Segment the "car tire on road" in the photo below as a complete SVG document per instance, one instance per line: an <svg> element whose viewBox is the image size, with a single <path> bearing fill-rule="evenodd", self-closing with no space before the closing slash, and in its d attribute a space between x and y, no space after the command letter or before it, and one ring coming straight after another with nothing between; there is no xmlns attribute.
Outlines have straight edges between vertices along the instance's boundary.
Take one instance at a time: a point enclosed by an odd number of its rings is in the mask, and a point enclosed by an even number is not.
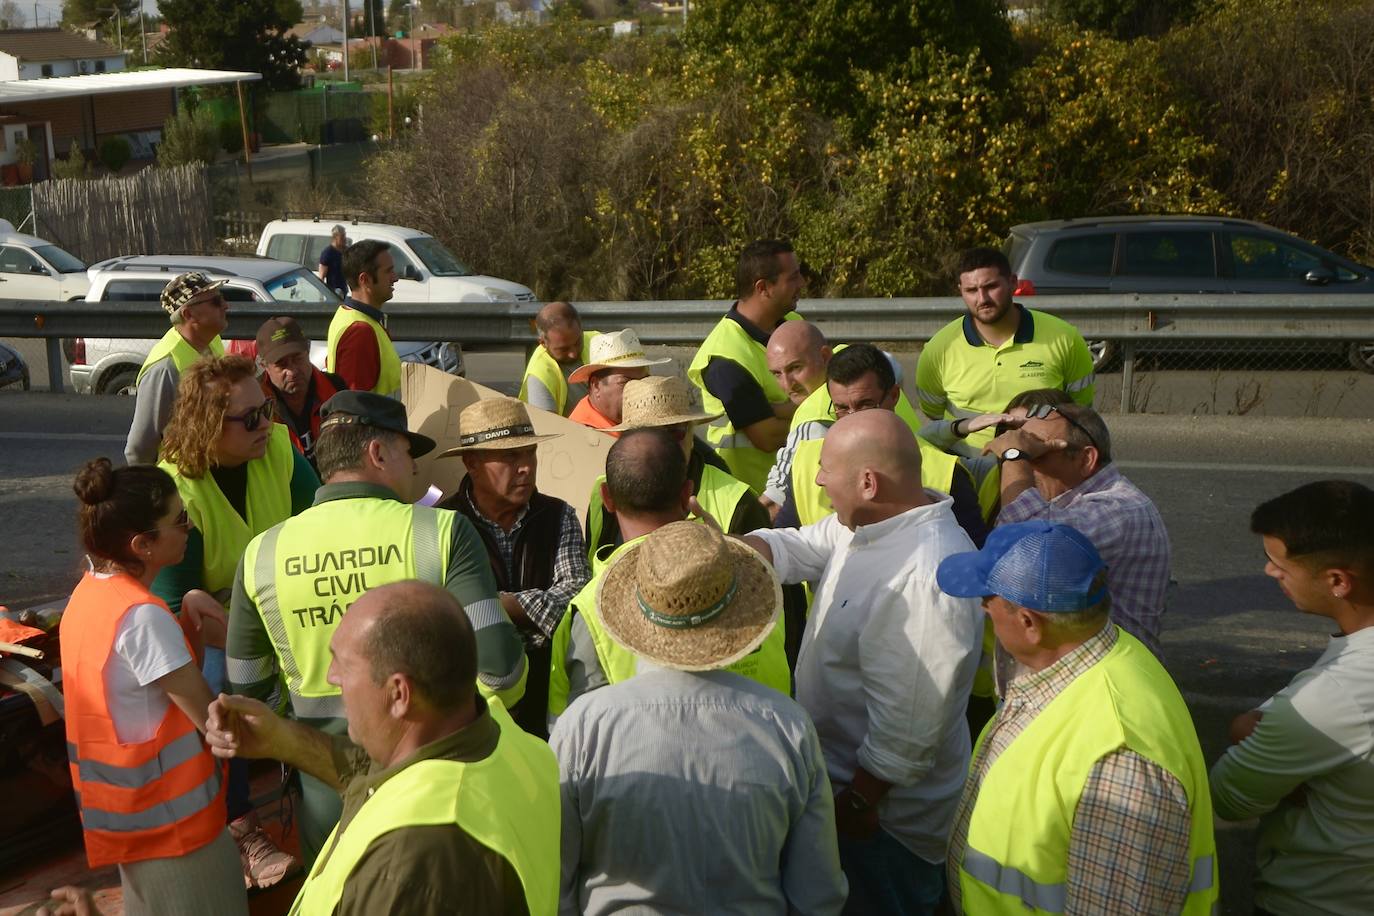
<svg viewBox="0 0 1374 916"><path fill-rule="evenodd" d="M1374 342L1367 341L1352 343L1348 349L1348 361L1353 368L1366 373L1374 373Z"/></svg>
<svg viewBox="0 0 1374 916"><path fill-rule="evenodd" d="M1090 339L1085 341L1093 359L1094 372L1099 373L1105 372L1114 367L1118 360L1119 352L1119 347L1116 342L1108 340L1094 340Z"/></svg>
<svg viewBox="0 0 1374 916"><path fill-rule="evenodd" d="M132 368L122 368L106 376L102 381L98 393L102 394L130 396L134 394L137 386L137 370Z"/></svg>

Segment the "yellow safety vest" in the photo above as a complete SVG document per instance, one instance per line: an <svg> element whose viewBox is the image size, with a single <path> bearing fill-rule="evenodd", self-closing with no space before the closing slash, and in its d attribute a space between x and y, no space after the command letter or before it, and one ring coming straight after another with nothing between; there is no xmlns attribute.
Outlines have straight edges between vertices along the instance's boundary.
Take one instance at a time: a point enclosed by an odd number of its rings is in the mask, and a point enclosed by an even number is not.
<svg viewBox="0 0 1374 916"><path fill-rule="evenodd" d="M192 347L174 326L159 340L154 345L145 359L137 375L136 382L141 380L152 365L166 358L170 357L179 374L203 355ZM208 345L207 350L209 357L219 357L226 353L221 337L217 336Z"/></svg>
<svg viewBox="0 0 1374 916"><path fill-rule="evenodd" d="M534 350L526 367L518 397L522 402L528 402L528 381L530 377L535 377L553 394L559 415L566 417L569 411L567 381L559 364L542 345L537 345ZM584 365L590 360L590 343L601 332L583 330L581 360Z"/></svg>
<svg viewBox="0 0 1374 916"><path fill-rule="evenodd" d="M416 506L384 498L346 498L321 503L253 538L244 553L243 586L259 612L274 648L295 716L313 718L344 718L339 688L326 681L330 658L329 642L344 613L366 590L410 578L444 586L455 517L454 511Z"/></svg>
<svg viewBox="0 0 1374 916"><path fill-rule="evenodd" d="M204 555L201 587L227 605L237 567L247 545L253 537L290 517L292 505L290 485L294 468L294 450L287 427L273 423L266 454L248 462L246 505L246 520L234 510L209 471L199 478L184 477L174 464L164 461L158 464L173 477L188 515L203 537Z"/></svg>
<svg viewBox="0 0 1374 916"><path fill-rule="evenodd" d="M758 499L752 490L745 484L720 469L709 464L704 464L699 493L695 494L703 509L724 529L728 529L740 502L746 499ZM603 474L593 486L588 512L589 541L588 546L589 561L594 563L605 519L605 510L601 494L601 485L606 481ZM693 512L688 519L699 520ZM726 531L732 534L743 534L748 532Z"/></svg>
<svg viewBox="0 0 1374 916"><path fill-rule="evenodd" d="M755 447L744 432L736 430L730 422L723 403L708 391L704 383L703 372L712 358L719 357L732 360L745 369L760 387L771 404L781 404L789 399L768 370L765 348L751 337L738 322L726 317L721 319L702 343L688 368L688 378L701 392L705 413L721 414L721 418L706 428L706 438L726 463L734 477L749 485L756 493L763 493L775 454ZM801 315L791 311L784 320L801 320Z"/></svg>
<svg viewBox="0 0 1374 916"><path fill-rule="evenodd" d="M631 546L643 541L641 536L593 558L593 577L571 602L567 611L562 617L553 637L548 712L555 717L567 710L570 690L566 662L574 614L581 615L593 641L598 662L609 683L614 684L630 679L637 673L638 656L612 639L600 621L596 603L596 593L605 570L614 558ZM791 694L791 675L786 656L784 627L776 624L757 650L723 669L742 675L787 695Z"/></svg>
<svg viewBox="0 0 1374 916"><path fill-rule="evenodd" d="M823 488L815 483L820 464L820 456L824 438L799 441L795 446L792 465L793 499L801 525L807 525L819 521L834 511ZM947 493L952 489L953 476L959 469L957 458L934 447L917 436L916 440L921 453L923 486ZM822 385L808 397L798 409L801 421L794 414L794 428L805 422L820 422L828 426L836 422L831 415L832 402L826 385ZM905 393L900 393L894 410L911 428L914 436L921 423Z"/></svg>
<svg viewBox="0 0 1374 916"><path fill-rule="evenodd" d="M337 348L340 340L348 328L355 323L364 323L372 329L377 341L380 368L376 383L371 390L376 393L399 399L401 395L401 369L400 360L393 343L383 326L361 311L341 305L335 312L327 333L326 371L337 371Z"/></svg>
<svg viewBox="0 0 1374 916"><path fill-rule="evenodd" d="M329 916L339 908L347 880L374 840L388 833L405 828L452 824L511 863L520 879L531 916L554 916L559 901L561 812L557 760L546 743L521 731L498 700L488 700L488 708L501 733L493 754L474 763L432 758L411 764L384 782L364 803L340 836L336 826L289 911L294 916Z"/></svg>
<svg viewBox="0 0 1374 916"><path fill-rule="evenodd" d="M1048 704L996 759L984 775L970 819L967 844L959 870L962 906L965 913L1022 916L1028 913L1063 913L1065 906L1070 829L1082 791L1093 766L1106 755L1127 748L1164 768L1182 784L1190 803L1192 880L1182 912L1191 916L1211 913L1218 897L1213 818L1206 767L1188 709L1173 681L1152 654L1137 639L1118 629L1117 643L1104 659L1079 676ZM992 727L991 722L980 739L980 746Z"/></svg>

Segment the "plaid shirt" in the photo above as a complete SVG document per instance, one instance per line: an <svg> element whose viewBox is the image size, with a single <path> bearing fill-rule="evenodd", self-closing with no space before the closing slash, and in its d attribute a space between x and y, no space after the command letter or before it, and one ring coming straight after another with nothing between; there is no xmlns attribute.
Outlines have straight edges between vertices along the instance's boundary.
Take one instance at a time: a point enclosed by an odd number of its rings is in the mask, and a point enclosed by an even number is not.
<svg viewBox="0 0 1374 916"><path fill-rule="evenodd" d="M1170 544L1164 523L1152 501L1116 469L1111 463L1084 482L1048 501L1033 487L1027 489L1001 511L996 524L1001 525L1035 519L1070 525L1087 536L1106 562L1112 620L1139 639L1156 657L1163 658L1159 635L1170 576Z"/></svg>
<svg viewBox="0 0 1374 916"><path fill-rule="evenodd" d="M559 526L558 548L554 558L552 584L546 589L527 589L513 593L529 619L539 630L536 634L522 629L522 634L532 647L545 645L551 637L570 602L591 578L582 532L575 511L564 501ZM505 569L510 573L514 572L514 549L517 536L523 525L529 508L523 509L509 532L484 516L473 500L474 517L498 547Z"/></svg>
<svg viewBox="0 0 1374 916"><path fill-rule="evenodd" d="M1163 768L1132 751L1124 749L1100 758L1089 774L1072 821L1067 866L1065 915L1095 916L1106 913L1177 913L1182 909L1190 882L1190 807L1183 786ZM1073 680L1106 657L1118 640L1116 626L1109 626L1043 671L1020 675L1008 685L1004 702L975 755L954 822L947 867L951 898L956 913L962 913L959 873L967 844L970 820L985 775L1000 755Z"/></svg>

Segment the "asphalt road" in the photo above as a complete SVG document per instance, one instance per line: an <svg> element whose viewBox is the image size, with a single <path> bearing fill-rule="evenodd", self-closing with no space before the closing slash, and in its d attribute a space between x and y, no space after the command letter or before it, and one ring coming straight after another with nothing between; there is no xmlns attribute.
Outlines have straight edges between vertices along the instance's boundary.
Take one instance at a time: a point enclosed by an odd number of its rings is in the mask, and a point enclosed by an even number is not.
<svg viewBox="0 0 1374 916"><path fill-rule="evenodd" d="M1263 573L1259 540L1248 532L1248 513L1260 502L1310 480L1334 477L1353 478L1374 486L1374 464L1368 460L1368 443L1374 442L1374 421L1133 416L1110 418L1118 461L1124 472L1156 500L1172 536L1176 585L1163 639L1169 667L1187 699L1208 761L1221 754L1228 719L1273 693L1322 652L1329 628L1324 621L1297 613ZM0 567L0 602L16 609L66 592L75 581L83 564L75 539L70 481L81 462L102 453L118 460L132 409L132 400L0 391L0 517L4 547ZM1223 825L1220 836L1224 913L1249 914L1253 825ZM510 388L508 357L469 362L473 375Z"/></svg>

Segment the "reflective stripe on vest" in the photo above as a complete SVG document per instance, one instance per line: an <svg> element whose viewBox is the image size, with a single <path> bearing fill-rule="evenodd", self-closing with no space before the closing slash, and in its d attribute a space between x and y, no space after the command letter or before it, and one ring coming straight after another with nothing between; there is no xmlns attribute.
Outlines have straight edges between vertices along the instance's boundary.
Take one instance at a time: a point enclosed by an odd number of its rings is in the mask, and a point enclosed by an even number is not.
<svg viewBox="0 0 1374 916"><path fill-rule="evenodd" d="M720 414L721 418L706 428L706 439L716 449L734 477L749 485L758 494L765 488L767 475L773 464L774 453L755 448L746 435L731 425L723 403L706 388L702 374L713 357L729 359L742 367L759 386L770 404L781 404L789 399L768 370L765 348L751 337L739 323L725 316L715 326L700 346L688 368L688 379L700 390L706 414ZM789 312L784 320L802 320L796 312Z"/></svg>
<svg viewBox="0 0 1374 916"><path fill-rule="evenodd" d="M1095 765L1106 755L1128 748L1177 778L1190 803L1189 855L1194 868L1182 913L1192 916L1210 913L1217 899L1212 809L1206 768L1190 715L1174 683L1156 659L1138 640L1118 628L1116 644L1106 657L1066 686L1011 742L984 772L970 818L965 852L960 867L960 896L966 913L1023 914L1027 908L1044 913L1063 912L1070 840L1069 831L1083 789ZM995 726L991 724L979 739L979 748Z"/></svg>
<svg viewBox="0 0 1374 916"><path fill-rule="evenodd" d="M285 425L273 423L265 455L248 462L246 504L246 519L233 509L209 471L199 478L185 477L171 462L160 462L159 466L173 476L189 517L202 535L204 546L201 587L226 604L238 565L250 540L255 536L290 517L292 504L290 486L296 453Z"/></svg>
<svg viewBox="0 0 1374 916"><path fill-rule="evenodd" d="M528 402L528 381L530 377L537 378L553 396L558 414L566 417L569 411L568 398L568 385L562 368L542 344L536 346L526 366L518 396L519 400ZM590 358L590 343L601 332L584 330L582 338L581 364L586 364Z"/></svg>
<svg viewBox="0 0 1374 916"><path fill-rule="evenodd" d="M369 588L413 578L443 587L452 533L453 512L378 498L353 498L326 501L263 533L249 544L244 555L244 589L258 610L275 651L295 715L302 718L344 718L339 688L328 683L329 641L343 613ZM366 532L368 543L359 542L359 532Z"/></svg>
<svg viewBox="0 0 1374 916"><path fill-rule="evenodd" d="M170 357L179 374L203 355L194 349L179 332L176 327L172 327L161 339L157 341L146 357L137 374L136 381L140 381L152 366L163 359ZM211 357L219 357L225 355L225 348L221 338L216 335L207 346L207 354Z"/></svg>
<svg viewBox="0 0 1374 916"><path fill-rule="evenodd" d="M125 610L140 605L155 605L171 616L164 603L128 574L103 577L85 574L68 602L60 635L64 672L67 744L71 780L81 811L87 856L92 867L183 855L208 845L224 831L225 815L220 763L210 755L192 721L176 704L170 702L153 736L135 743L121 741L111 717L103 672L111 656Z"/></svg>
<svg viewBox="0 0 1374 916"><path fill-rule="evenodd" d="M371 391L397 399L401 398L401 365L395 346L384 327L363 312L341 305L335 312L328 329L327 336L326 371L337 373L337 349L340 340L349 327L356 323L365 323L373 332L377 343L379 360L379 375Z"/></svg>
<svg viewBox="0 0 1374 916"><path fill-rule="evenodd" d="M527 910L534 916L552 916L558 911L561 814L557 761L546 743L521 731L498 700L488 700L488 708L501 733L493 753L474 763L432 758L408 765L377 787L341 833L336 825L291 908L291 914L333 914L342 902L347 880L374 840L387 833L408 828L452 824L511 864L522 883Z"/></svg>

